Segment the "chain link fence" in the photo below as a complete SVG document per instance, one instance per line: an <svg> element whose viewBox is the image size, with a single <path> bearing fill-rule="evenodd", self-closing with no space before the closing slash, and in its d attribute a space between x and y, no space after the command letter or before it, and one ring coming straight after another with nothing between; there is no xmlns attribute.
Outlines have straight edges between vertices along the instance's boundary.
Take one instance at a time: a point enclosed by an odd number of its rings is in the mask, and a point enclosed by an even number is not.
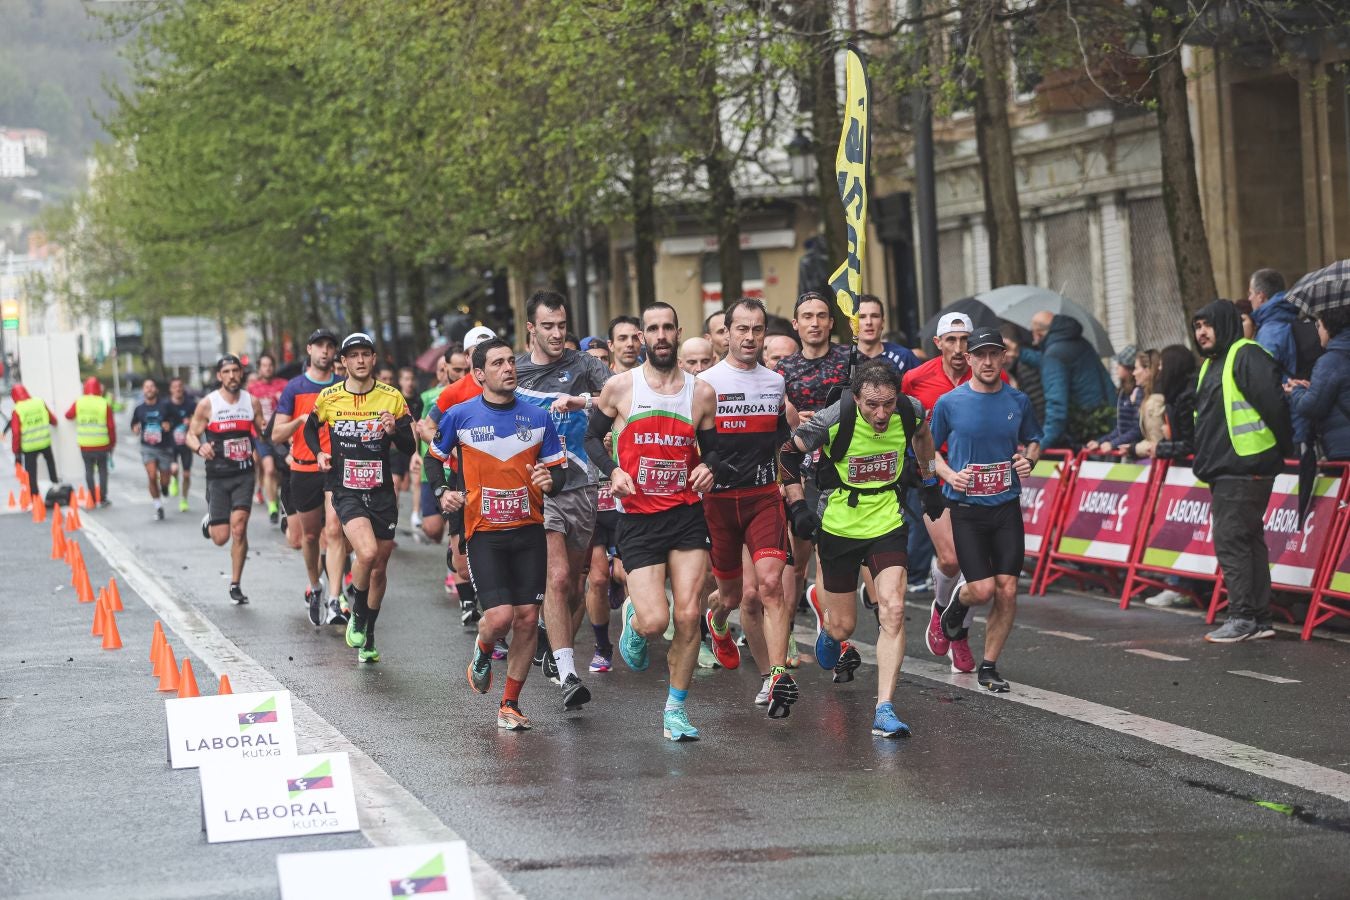
<svg viewBox="0 0 1350 900"><path fill-rule="evenodd" d="M1134 314L1136 326L1136 346L1146 349L1160 349L1171 344L1191 345L1186 316L1179 297L1179 287L1164 206L1160 197L1130 201L1129 211Z"/></svg>

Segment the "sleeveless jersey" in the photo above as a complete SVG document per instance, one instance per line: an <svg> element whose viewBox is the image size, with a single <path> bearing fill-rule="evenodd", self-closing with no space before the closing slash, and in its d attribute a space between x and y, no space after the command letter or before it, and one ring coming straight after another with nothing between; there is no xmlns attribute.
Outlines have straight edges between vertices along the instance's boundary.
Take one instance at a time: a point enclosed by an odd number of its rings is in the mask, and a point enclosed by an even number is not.
<svg viewBox="0 0 1350 900"><path fill-rule="evenodd" d="M789 434L784 409L785 383L783 376L759 365L748 371L738 368L723 360L698 376L713 387L717 396L716 417L717 449L722 460L713 492L744 488L757 488L777 485L777 450Z"/></svg>
<svg viewBox="0 0 1350 900"><path fill-rule="evenodd" d="M251 471L254 466L253 450L254 414L251 394L243 392L231 403L219 389L208 394L207 399L210 404L210 414L204 437L214 447L214 458L204 461L207 477L224 477Z"/></svg>
<svg viewBox="0 0 1350 900"><path fill-rule="evenodd" d="M632 514L649 514L699 502L699 496L688 488L689 473L699 462L692 412L695 377L683 372L683 386L677 395L658 394L647 383L642 366L629 371L632 381L632 399L623 428L617 434L615 449L619 466L633 478L635 492L629 496L615 499L619 511Z"/></svg>

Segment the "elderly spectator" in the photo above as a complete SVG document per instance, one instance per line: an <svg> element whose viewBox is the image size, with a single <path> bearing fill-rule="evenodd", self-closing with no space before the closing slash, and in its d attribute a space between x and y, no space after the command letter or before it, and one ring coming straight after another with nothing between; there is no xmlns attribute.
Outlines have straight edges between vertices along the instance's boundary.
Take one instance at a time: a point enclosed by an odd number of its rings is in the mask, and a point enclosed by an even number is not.
<svg viewBox="0 0 1350 900"><path fill-rule="evenodd" d="M1140 407L1145 395L1135 380L1135 364L1138 355L1135 346L1129 345L1116 356L1118 383L1116 409L1116 427L1097 440L1089 441L1085 446L1086 450L1105 453L1125 445L1136 442L1142 437L1139 425Z"/></svg>
<svg viewBox="0 0 1350 900"><path fill-rule="evenodd" d="M1045 400L1044 447L1077 446L1109 425L1114 411L1111 400L1114 389L1110 378L1091 343L1083 337L1083 325L1072 317L1041 310L1032 317L1031 329L1035 342L1034 348L1020 348L1018 366L1026 365L1039 370Z"/></svg>
<svg viewBox="0 0 1350 900"><path fill-rule="evenodd" d="M1297 344L1294 333L1294 326L1298 319L1297 309L1285 297L1285 280L1279 272L1273 269L1263 268L1254 272L1250 278L1248 297L1252 309L1251 316L1256 328L1254 338L1278 364L1284 378L1295 376L1298 366Z"/></svg>
<svg viewBox="0 0 1350 900"><path fill-rule="evenodd" d="M1291 379L1284 384L1290 398L1291 410L1295 417L1311 424L1311 430L1321 445L1323 455L1328 459L1338 461L1350 460L1350 309L1338 308L1322 312L1317 321L1319 336L1326 351L1315 363L1310 381Z"/></svg>

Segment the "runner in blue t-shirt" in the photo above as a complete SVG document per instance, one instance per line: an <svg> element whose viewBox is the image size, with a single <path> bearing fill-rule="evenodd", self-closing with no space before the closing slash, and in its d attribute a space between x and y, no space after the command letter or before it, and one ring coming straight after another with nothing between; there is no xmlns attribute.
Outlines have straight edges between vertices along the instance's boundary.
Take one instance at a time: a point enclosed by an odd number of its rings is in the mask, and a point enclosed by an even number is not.
<svg viewBox="0 0 1350 900"><path fill-rule="evenodd" d="M139 436L141 457L148 477L150 495L154 504L156 520L164 520L163 497L169 493L174 457L172 439L173 430L181 423L181 418L167 399L161 396L157 382L148 378L143 385L144 401L133 410L130 429Z"/></svg>
<svg viewBox="0 0 1350 900"><path fill-rule="evenodd" d="M998 329L980 328L970 336L968 350L973 376L969 382L943 395L935 405L930 426L936 446L947 445L946 460L939 456L937 467L951 511L953 536L962 576L941 620L944 632L950 640L965 639L973 615L970 608L994 601L988 617L983 660L976 671L979 684L992 691L1005 693L1010 687L997 671L996 662L1010 632L1015 614L1017 582L1024 560L1024 536L1020 505L1020 477L1028 477L1040 453L1041 430L1027 397L1001 380L1006 347Z"/></svg>
<svg viewBox="0 0 1350 900"><path fill-rule="evenodd" d="M860 298L858 308L858 325L857 346L860 356L884 361L901 376L923 363L911 350L892 342L881 340L885 325L884 318L884 306L880 298L871 294L863 294Z"/></svg>

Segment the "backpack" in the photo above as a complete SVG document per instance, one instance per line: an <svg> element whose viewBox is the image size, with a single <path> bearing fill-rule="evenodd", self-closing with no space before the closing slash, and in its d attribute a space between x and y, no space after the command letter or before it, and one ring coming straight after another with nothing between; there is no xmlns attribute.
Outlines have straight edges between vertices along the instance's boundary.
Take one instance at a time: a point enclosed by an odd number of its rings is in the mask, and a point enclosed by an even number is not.
<svg viewBox="0 0 1350 900"><path fill-rule="evenodd" d="M856 508L859 496L890 492L895 492L903 506L902 492L905 488L919 485L917 466L911 455L906 454L899 477L892 483L866 488L858 488L845 485L841 480L835 465L844 459L851 444L857 421L856 400L850 390L843 390L839 397L840 407L839 427L816 471L817 486L823 493L842 488L849 492L849 505ZM907 451L912 447L913 434L920 424L909 395L897 391L897 408L905 438Z"/></svg>
<svg viewBox="0 0 1350 900"><path fill-rule="evenodd" d="M1296 369L1292 377L1304 380L1310 379L1313 367L1316 361L1325 351L1321 345L1316 324L1313 320L1300 319L1291 324L1291 332L1295 343L1296 353Z"/></svg>

